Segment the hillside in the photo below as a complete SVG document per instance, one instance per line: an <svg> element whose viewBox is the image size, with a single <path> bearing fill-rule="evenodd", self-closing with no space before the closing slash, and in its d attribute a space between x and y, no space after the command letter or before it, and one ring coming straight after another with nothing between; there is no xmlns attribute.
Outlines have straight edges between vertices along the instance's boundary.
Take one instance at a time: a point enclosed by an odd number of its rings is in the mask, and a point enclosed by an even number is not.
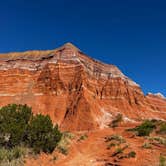
<svg viewBox="0 0 166 166"><path fill-rule="evenodd" d="M59 124L62 129L69 130L82 130L102 128L106 127L113 117L120 113L124 116L126 121L137 121L148 118L166 119L166 100L158 96L153 97L152 95L145 96L141 90L140 86L126 76L115 66L102 63L89 57L83 53L71 43L67 43L61 47L54 50L46 51L29 51L21 53L16 53L0 54L0 74L1 78L0 83L0 105L2 106L11 103L27 104L32 106L34 113L49 114L54 122Z"/></svg>

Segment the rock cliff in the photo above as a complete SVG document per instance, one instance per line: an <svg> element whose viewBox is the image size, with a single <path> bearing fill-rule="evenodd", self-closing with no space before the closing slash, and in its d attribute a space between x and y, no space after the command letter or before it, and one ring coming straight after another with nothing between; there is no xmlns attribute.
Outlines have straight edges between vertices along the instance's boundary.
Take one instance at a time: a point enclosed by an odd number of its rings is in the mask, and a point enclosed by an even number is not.
<svg viewBox="0 0 166 166"><path fill-rule="evenodd" d="M0 107L9 103L16 103L27 104L32 106L34 114L35 113L49 114L54 122L59 124L63 130L86 130L106 127L107 125L116 114L121 113L126 121L132 122L141 120L147 118L163 119L166 120L166 99L157 96L149 95L145 96L141 90L140 86L126 76L115 66L102 63L87 56L69 42L61 47L54 50L44 51L31 51L20 53L16 53L0 54Z"/></svg>

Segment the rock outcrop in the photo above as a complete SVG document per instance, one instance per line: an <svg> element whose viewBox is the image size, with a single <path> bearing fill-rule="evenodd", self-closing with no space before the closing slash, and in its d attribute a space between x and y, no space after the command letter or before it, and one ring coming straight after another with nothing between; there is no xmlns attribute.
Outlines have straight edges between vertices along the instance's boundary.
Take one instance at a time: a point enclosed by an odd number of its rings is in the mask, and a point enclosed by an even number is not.
<svg viewBox="0 0 166 166"><path fill-rule="evenodd" d="M87 56L69 42L63 46L57 49L49 51L31 51L19 53L0 54L0 106L1 106L11 103L16 103L27 104L32 106L34 114L35 113L49 114L54 122L59 124L62 129L71 130L86 130L105 127L117 113L122 113L126 121L138 121L147 118L157 118L166 120L166 100L160 97L155 97L151 95L144 95L139 85L127 77L115 66L102 63Z"/></svg>

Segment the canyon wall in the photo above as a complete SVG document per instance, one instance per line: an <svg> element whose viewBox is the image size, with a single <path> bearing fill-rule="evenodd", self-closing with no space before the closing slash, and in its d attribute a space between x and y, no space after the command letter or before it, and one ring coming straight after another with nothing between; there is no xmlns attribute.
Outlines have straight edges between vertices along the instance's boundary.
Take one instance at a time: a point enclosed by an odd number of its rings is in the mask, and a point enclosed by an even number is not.
<svg viewBox="0 0 166 166"><path fill-rule="evenodd" d="M19 53L0 54L0 106L12 103L23 104L27 104L31 106L35 114L41 113L50 115L54 123L58 123L62 129L69 130L87 130L107 127L113 117L119 113L123 114L124 120L130 122L139 121L148 118L162 119L166 121L166 99L159 96L155 96L151 94L145 96L142 91L139 85L127 77L115 66L102 63L91 58L86 55L70 43L68 43L54 50L46 51L31 51Z"/></svg>

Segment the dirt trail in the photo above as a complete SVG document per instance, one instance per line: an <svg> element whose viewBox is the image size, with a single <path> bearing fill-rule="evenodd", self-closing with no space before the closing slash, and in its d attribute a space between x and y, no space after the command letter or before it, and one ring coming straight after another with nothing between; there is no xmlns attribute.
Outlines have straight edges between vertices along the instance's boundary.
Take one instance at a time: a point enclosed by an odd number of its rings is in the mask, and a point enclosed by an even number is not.
<svg viewBox="0 0 166 166"><path fill-rule="evenodd" d="M132 137L132 134L126 132L124 128L119 128L115 130L109 129L98 130L96 131L86 133L88 136L88 138L84 140L79 141L74 139L69 150L69 154L66 156L61 156L55 161L52 160L54 154L50 155L43 155L45 154L40 155L37 159L33 159L27 160L26 166L81 166L106 166L106 164L110 163L114 164L118 166L129 166L127 165L136 166L158 166L160 153L166 153L166 151L164 147L154 147L151 149L143 149L142 146L144 142L144 138L136 137ZM129 146L125 152L126 153L131 151L135 151L136 153L136 157L134 158L127 158L115 160L115 158L111 157L112 151L107 149L108 145L109 144L105 142L105 137L111 135L114 134L122 135L125 139L126 141Z"/></svg>

